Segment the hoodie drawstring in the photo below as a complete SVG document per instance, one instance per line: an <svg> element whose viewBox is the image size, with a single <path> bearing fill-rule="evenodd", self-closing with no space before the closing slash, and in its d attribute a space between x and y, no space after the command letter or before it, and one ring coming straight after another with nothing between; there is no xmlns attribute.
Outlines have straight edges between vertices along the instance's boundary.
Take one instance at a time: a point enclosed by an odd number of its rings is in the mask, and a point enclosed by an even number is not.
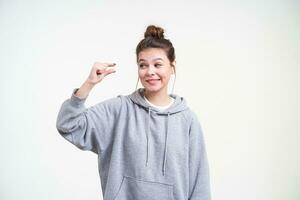
<svg viewBox="0 0 300 200"><path fill-rule="evenodd" d="M147 127L148 125L146 133L147 145L146 162L146 166L148 165L149 157L149 139L150 125L150 115L151 109L149 106L148 113L148 122Z"/></svg>
<svg viewBox="0 0 300 200"><path fill-rule="evenodd" d="M167 143L169 131L169 118L170 114L168 111L167 116L167 124L165 140L164 149L165 147L164 151L163 164L162 172L163 176L165 175L166 167L167 150ZM148 121L146 135L147 141L147 145L146 162L146 166L148 166L149 158L149 144L150 124L151 108L150 106L148 109L148 118L147 123Z"/></svg>
<svg viewBox="0 0 300 200"><path fill-rule="evenodd" d="M163 165L163 169L162 173L163 171L163 177L165 174L166 163L167 151L167 142L169 130L169 118L170 114L168 111L167 122L167 128L165 141L165 145L164 158Z"/></svg>

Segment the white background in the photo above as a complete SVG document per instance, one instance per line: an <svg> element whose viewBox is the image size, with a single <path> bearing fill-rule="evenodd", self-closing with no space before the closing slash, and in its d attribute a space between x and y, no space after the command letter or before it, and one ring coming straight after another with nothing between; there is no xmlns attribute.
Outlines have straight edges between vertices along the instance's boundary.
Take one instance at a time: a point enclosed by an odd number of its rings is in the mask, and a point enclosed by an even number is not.
<svg viewBox="0 0 300 200"><path fill-rule="evenodd" d="M62 102L69 98L74 88L81 85L88 75L92 64L96 61L117 63L117 73L110 75L93 90L86 102L87 107L105 99L121 94L130 94L135 88L137 73L135 47L142 38L147 25L152 24L162 26L165 30L165 35L174 43L177 59L177 79L174 92L185 97L191 108L197 113L204 131L210 165L212 194L214 200L295 200L300 199L299 185L300 185L299 110L300 25L299 2L290 0L274 1L103 1L57 1L33 1L1 0L0 5L0 105L1 109L0 172L0 199L7 200L31 199L50 200L65 200L102 199L96 154L79 150L60 136L55 127L56 118Z"/></svg>

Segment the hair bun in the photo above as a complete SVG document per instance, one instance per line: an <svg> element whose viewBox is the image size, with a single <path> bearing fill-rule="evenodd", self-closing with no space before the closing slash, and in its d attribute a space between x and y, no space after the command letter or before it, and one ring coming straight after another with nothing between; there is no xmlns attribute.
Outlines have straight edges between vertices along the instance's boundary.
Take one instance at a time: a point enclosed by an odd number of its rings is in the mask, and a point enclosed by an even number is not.
<svg viewBox="0 0 300 200"><path fill-rule="evenodd" d="M147 28L145 33L144 34L145 39L146 37L150 37L160 39L164 39L164 29L160 27L152 25L149 25Z"/></svg>

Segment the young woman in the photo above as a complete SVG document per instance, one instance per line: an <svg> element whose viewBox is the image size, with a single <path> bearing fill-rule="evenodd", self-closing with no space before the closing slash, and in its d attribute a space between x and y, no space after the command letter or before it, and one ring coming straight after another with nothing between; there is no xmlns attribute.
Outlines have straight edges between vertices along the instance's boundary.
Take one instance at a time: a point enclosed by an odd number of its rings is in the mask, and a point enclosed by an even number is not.
<svg viewBox="0 0 300 200"><path fill-rule="evenodd" d="M90 150L98 155L98 165L104 200L207 200L211 199L210 190L209 169L202 129L195 113L189 109L184 98L172 93L168 94L168 84L171 76L176 75L175 64L175 53L174 48L170 40L164 38L164 32L162 28L151 25L146 28L145 37L137 46L136 50L138 69L138 77L144 87L137 89L129 95L122 95L106 100L88 108L83 104L93 87L111 73L115 72L114 63L100 63L96 62L92 68L89 76L82 86L73 90L72 96L61 105L57 120L57 129L64 138L82 150Z"/></svg>

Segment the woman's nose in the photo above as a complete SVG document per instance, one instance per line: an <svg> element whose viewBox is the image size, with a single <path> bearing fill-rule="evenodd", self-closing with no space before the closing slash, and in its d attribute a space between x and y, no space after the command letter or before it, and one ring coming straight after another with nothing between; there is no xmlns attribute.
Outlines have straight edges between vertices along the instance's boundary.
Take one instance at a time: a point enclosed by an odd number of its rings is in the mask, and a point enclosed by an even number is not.
<svg viewBox="0 0 300 200"><path fill-rule="evenodd" d="M148 75L152 75L156 72L155 71L154 67L150 65L148 68L147 73Z"/></svg>

